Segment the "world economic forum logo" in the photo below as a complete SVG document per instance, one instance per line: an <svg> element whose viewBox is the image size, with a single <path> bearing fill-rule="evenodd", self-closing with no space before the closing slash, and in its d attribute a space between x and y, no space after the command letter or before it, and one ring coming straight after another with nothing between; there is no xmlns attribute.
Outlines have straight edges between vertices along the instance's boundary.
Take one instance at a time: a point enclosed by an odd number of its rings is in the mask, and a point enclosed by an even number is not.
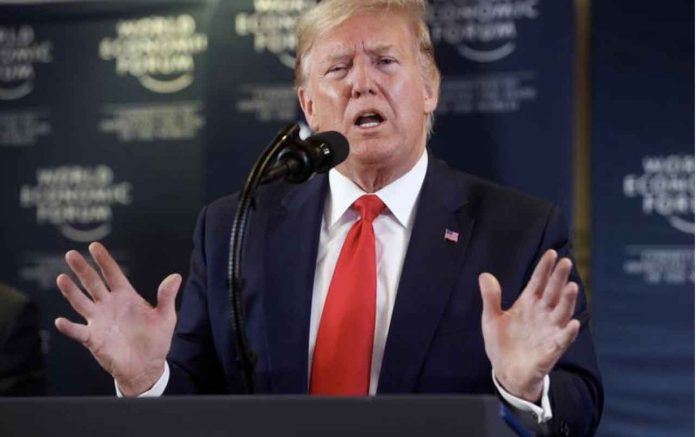
<svg viewBox="0 0 696 437"><path fill-rule="evenodd" d="M240 36L253 36L253 42L254 50L259 53L269 52L275 55L281 63L289 68L294 68L297 39L295 35L295 24L301 13L315 5L318 0L254 0L253 4L254 10L250 12L241 12L236 15L234 24L236 34Z"/></svg>
<svg viewBox="0 0 696 437"><path fill-rule="evenodd" d="M21 208L36 208L36 224L41 225L54 225L64 237L74 242L88 242L101 239L110 234L114 207L129 205L132 201L132 185L128 182L115 183L113 170L104 164L92 167L73 165L38 168L36 172L36 185L21 185L19 196Z"/></svg>
<svg viewBox="0 0 696 437"><path fill-rule="evenodd" d="M102 38L99 47L99 57L106 61L114 60L117 74L123 76L129 75L137 78L141 85L151 91L158 93L173 93L184 89L194 82L195 55L207 50L208 40L206 35L196 32L196 21L191 15L184 14L176 16L153 16L136 19L119 21L116 25L116 38Z"/></svg>
<svg viewBox="0 0 696 437"><path fill-rule="evenodd" d="M540 0L434 0L430 6L428 22L430 27L431 35L434 44L444 43L455 47L460 55L469 60L482 63L494 62L503 59L515 52L519 32L518 24L525 20L535 20L540 16L539 7Z"/></svg>
<svg viewBox="0 0 696 437"><path fill-rule="evenodd" d="M623 193L628 198L640 198L642 202L642 211L645 216L656 215L663 216L674 229L689 234L694 234L694 155L652 155L643 157L642 161L643 173L634 173L625 175L623 181Z"/></svg>
<svg viewBox="0 0 696 437"><path fill-rule="evenodd" d="M28 25L18 26L0 26L0 100L17 100L31 93L34 87L34 81L36 77L35 64L52 62L53 43L49 41L39 41L36 36L34 28Z"/></svg>

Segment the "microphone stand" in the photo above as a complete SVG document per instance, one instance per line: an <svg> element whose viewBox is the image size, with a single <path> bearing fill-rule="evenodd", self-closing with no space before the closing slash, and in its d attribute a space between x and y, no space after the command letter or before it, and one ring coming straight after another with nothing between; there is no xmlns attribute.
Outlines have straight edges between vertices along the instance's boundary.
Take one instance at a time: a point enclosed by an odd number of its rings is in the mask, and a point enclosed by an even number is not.
<svg viewBox="0 0 696 437"><path fill-rule="evenodd" d="M246 284L242 276L243 254L250 213L254 203L253 196L257 188L262 182L263 177L267 170L273 163L278 153L285 144L288 137L298 136L300 128L297 124L291 124L282 129L257 160L247 178L240 195L231 231L229 249L227 284L230 309L230 315L237 360L237 365L242 375L243 386L247 394L255 394L255 385L254 376L257 357L254 351L250 348L247 335L242 294Z"/></svg>

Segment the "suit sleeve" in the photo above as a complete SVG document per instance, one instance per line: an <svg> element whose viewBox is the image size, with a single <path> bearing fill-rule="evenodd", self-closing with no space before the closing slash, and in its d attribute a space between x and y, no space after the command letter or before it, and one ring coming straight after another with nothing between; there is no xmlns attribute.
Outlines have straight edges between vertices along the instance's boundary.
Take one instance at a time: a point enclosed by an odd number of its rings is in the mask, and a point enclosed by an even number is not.
<svg viewBox="0 0 696 437"><path fill-rule="evenodd" d="M550 400L553 417L539 429L538 425L531 424L526 420L522 420L541 435L578 436L592 436L596 431L603 407L603 390L597 363L589 321L590 319L586 296L582 282L573 259L573 268L569 279L580 285L574 318L582 322L578 336L556 365L550 374ZM557 207L553 207L549 213L547 223L535 259L539 260L546 250L555 249L561 257L568 257L572 259L572 246L565 221ZM529 268L527 281L531 275L534 265Z"/></svg>
<svg viewBox="0 0 696 437"><path fill-rule="evenodd" d="M209 314L207 266L206 251L206 227L207 207L199 215L193 238L194 242L189 275L184 288L176 329L168 359L171 377L164 394L213 394L226 392L224 373L217 356L213 342Z"/></svg>

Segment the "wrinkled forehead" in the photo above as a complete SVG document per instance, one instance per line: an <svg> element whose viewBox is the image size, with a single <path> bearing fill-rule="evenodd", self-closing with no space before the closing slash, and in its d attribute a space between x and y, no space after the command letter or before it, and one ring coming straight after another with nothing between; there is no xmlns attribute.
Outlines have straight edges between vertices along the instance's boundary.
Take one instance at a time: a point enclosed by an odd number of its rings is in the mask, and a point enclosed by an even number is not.
<svg viewBox="0 0 696 437"><path fill-rule="evenodd" d="M317 63L329 62L337 60L351 58L360 52L374 57L392 54L403 56L407 55L408 50L401 44L396 44L392 42L376 40L370 40L369 38L352 44L345 41L339 41L318 46L315 51L314 61Z"/></svg>
<svg viewBox="0 0 696 437"><path fill-rule="evenodd" d="M368 14L362 13L351 16L342 22L319 33L302 57L303 68L305 72L309 71L310 64L324 63L336 59L354 56L358 53L364 53L377 56L391 53L402 56L410 56L417 53L418 46L415 28L412 24L410 19L403 14L391 11L388 16L381 16L377 14Z"/></svg>

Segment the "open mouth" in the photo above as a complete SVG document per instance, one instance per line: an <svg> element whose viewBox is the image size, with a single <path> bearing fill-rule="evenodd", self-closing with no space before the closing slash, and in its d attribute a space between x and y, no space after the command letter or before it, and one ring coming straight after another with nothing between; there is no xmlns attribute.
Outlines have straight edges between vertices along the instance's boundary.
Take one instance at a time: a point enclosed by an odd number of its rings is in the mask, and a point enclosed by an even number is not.
<svg viewBox="0 0 696 437"><path fill-rule="evenodd" d="M375 112L366 112L361 114L356 118L355 125L362 128L369 128L378 126L384 122L384 118L379 114Z"/></svg>

